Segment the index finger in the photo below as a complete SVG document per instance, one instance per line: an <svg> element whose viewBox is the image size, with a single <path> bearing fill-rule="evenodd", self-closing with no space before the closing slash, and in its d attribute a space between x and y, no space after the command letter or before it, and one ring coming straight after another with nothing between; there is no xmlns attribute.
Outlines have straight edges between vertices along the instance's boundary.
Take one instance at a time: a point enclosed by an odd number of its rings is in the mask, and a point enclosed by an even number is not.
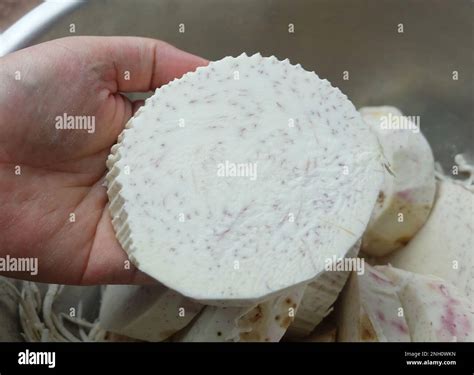
<svg viewBox="0 0 474 375"><path fill-rule="evenodd" d="M55 42L69 48L77 46L87 50L94 60L105 63L106 67L103 71L105 81L111 84L110 93L121 92L142 92L151 91L190 71L194 71L197 67L206 65L210 62L203 58L181 50L165 42L156 39L137 37L91 37L71 37L62 39Z"/></svg>

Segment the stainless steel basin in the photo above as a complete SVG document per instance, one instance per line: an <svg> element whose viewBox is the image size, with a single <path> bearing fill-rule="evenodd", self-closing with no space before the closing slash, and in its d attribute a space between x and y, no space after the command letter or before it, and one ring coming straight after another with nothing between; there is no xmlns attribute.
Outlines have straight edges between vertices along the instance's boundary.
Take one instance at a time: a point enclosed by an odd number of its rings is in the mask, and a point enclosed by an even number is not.
<svg viewBox="0 0 474 375"><path fill-rule="evenodd" d="M470 0L369 0L137 0L98 0L84 3L77 7L66 5L54 10L44 6L42 12L27 16L8 33L14 41L3 50L9 50L70 35L133 35L157 38L167 41L181 48L210 59L218 59L227 55L260 52L265 55L275 55L282 59L287 58L329 80L347 94L357 107L372 105L390 104L398 107L407 114L421 117L421 129L432 145L436 159L450 169L455 153L467 153L467 160L474 161L473 88L473 5ZM0 320L14 328L0 333L0 340L19 341L16 318L2 313ZM76 33L70 34L69 25L75 23ZM179 33L179 24L185 24L185 33ZM349 71L349 80L343 80L343 71ZM289 23L294 25L294 33L287 32ZM458 71L459 79L453 81L453 71ZM404 33L398 33L399 24L403 24ZM92 303L84 309L93 309L96 303Z"/></svg>
<svg viewBox="0 0 474 375"><path fill-rule="evenodd" d="M69 25L74 22L77 35L135 35L159 38L174 44L181 48L211 59L218 59L224 56L255 52L289 59L329 80L347 94L356 106L391 104L400 108L407 114L420 116L422 130L431 143L437 159L446 167L452 166L454 153L468 152L468 159L472 160L473 148L473 6L470 0L443 1L439 0L359 0L226 0L100 0L84 3L78 8L54 21L47 29L32 36L30 44L70 35ZM294 23L295 33L289 33L287 26ZM179 33L179 24L185 24L185 33ZM349 80L343 80L343 71L349 71ZM458 71L459 79L453 81L453 71ZM403 24L404 32L398 33L398 24Z"/></svg>

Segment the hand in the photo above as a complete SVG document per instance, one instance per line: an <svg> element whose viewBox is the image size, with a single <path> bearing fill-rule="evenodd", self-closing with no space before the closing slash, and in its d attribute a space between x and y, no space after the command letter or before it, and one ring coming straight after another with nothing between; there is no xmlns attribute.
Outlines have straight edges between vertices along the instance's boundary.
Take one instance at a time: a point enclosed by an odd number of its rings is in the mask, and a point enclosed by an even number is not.
<svg viewBox="0 0 474 375"><path fill-rule="evenodd" d="M132 266L126 270L127 256L116 239L108 210L106 189L103 185L109 151L128 120L142 102L131 102L120 92L146 92L157 88L173 79L208 63L203 59L179 50L159 40L130 37L74 37L55 40L18 51L0 59L0 257L36 257L38 261L38 274L3 272L5 276L62 284L145 283L152 280ZM95 116L95 132L91 134L88 130L56 129L56 118L65 113L70 116Z"/></svg>

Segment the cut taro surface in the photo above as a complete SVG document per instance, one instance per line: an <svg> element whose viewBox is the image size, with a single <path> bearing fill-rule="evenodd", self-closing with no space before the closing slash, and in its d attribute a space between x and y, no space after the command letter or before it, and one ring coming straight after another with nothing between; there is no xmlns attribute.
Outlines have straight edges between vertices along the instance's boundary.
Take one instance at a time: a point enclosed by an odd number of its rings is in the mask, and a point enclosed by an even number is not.
<svg viewBox="0 0 474 375"><path fill-rule="evenodd" d="M200 68L158 89L129 122L113 148L108 161L108 191L112 221L119 242L137 267L163 284L187 297L213 305L246 306L276 295L293 286L309 282L325 271L325 259L344 256L362 235L374 206L383 178L382 154L377 139L345 95L312 72L273 57L243 56L228 57Z"/></svg>
<svg viewBox="0 0 474 375"><path fill-rule="evenodd" d="M363 238L362 249L365 253L374 256L383 256L407 244L416 234L427 220L433 204L436 189L434 160L431 148L424 136L419 130L419 126L403 115L397 108L388 106L379 107L364 107L359 110L363 119L374 131L377 135L385 155L391 167L385 171L384 181L374 210ZM391 128L387 125L394 125L398 122L406 124L407 128Z"/></svg>

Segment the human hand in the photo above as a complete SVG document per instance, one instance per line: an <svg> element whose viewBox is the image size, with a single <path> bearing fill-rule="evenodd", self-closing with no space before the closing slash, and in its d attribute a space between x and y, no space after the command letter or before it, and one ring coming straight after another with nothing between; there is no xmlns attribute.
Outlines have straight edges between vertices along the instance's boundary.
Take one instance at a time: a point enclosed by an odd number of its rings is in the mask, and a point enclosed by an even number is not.
<svg viewBox="0 0 474 375"><path fill-rule="evenodd" d="M144 92L152 90L199 66L208 64L206 60L179 50L159 40L130 37L71 37L40 44L8 55L0 59L0 257L37 258L39 271L36 277L28 273L2 272L6 276L60 284L145 283L152 280L131 265L127 270L127 256L116 239L107 207L107 194L103 183L106 170L106 159L112 146L128 120L142 102L130 102L121 92ZM95 122L95 131L72 129L56 129L56 118L64 114L71 116L92 116Z"/></svg>

